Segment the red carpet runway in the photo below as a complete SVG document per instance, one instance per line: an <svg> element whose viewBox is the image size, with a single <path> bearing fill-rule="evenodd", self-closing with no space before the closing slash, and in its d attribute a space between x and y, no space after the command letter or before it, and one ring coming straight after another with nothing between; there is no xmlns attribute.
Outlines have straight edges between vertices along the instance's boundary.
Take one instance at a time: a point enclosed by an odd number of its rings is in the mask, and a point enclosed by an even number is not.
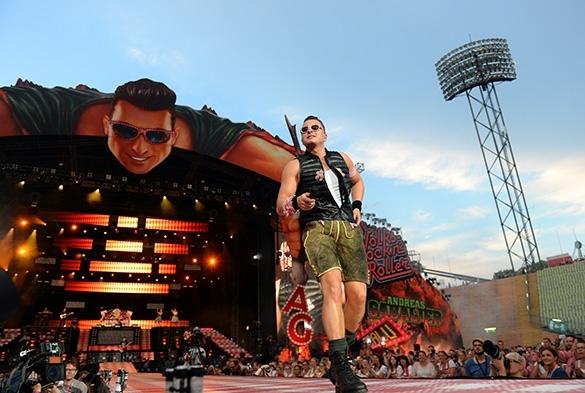
<svg viewBox="0 0 585 393"><path fill-rule="evenodd" d="M448 392L467 393L521 393L560 392L581 393L585 392L585 380L464 380L425 380L412 379L408 380L366 380L370 393L417 393L421 392L442 393ZM221 376L204 376L203 393L225 393L240 392L247 393L266 392L275 393L334 392L333 387L329 381L324 379L302 379L278 378ZM165 380L160 374L146 373L139 373L129 375L128 387L124 392L129 393L165 393ZM112 392L114 387L112 380Z"/></svg>

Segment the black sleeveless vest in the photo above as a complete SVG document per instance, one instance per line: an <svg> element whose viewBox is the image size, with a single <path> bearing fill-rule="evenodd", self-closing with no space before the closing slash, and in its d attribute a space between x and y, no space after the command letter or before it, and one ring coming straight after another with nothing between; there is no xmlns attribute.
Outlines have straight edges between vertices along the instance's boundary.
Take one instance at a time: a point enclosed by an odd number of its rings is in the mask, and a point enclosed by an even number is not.
<svg viewBox="0 0 585 393"><path fill-rule="evenodd" d="M342 204L339 208L328 187L324 177L324 169L319 158L314 154L307 152L301 155L297 156L300 164L300 180L297 187L296 196L306 192L310 192L312 198L316 199L315 207L309 211L300 210L300 217L299 219L302 229L308 222L322 220L342 220L354 222L351 206L350 195L352 184L349 175L349 169L340 153L326 150L325 160L329 167L338 178Z"/></svg>

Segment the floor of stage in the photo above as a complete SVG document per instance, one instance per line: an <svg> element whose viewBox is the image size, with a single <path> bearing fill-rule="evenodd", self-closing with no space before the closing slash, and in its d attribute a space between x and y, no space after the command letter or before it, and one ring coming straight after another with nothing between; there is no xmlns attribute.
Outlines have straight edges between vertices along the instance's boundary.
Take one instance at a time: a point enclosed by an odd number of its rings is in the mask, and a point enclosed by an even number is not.
<svg viewBox="0 0 585 393"><path fill-rule="evenodd" d="M488 393L515 393L528 392L532 393L549 392L561 392L574 393L585 392L585 380L467 380L463 379L457 380L432 380L411 379L407 380L366 380L370 393L414 393L423 392L444 393L448 392L467 393L475 392ZM334 392L333 386L327 379L306 379L251 377L221 376L204 376L203 393L224 393L241 392L245 393L266 392L280 393L285 392L293 393L310 392ZM126 393L165 393L165 380L160 374L146 373L130 374ZM114 392L114 380L110 386Z"/></svg>

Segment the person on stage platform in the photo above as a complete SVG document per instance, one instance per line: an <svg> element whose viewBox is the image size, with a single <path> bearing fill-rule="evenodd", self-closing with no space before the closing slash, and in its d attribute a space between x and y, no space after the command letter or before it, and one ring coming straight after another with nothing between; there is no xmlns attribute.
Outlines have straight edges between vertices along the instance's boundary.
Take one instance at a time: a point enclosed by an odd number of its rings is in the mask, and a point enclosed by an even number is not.
<svg viewBox="0 0 585 393"><path fill-rule="evenodd" d="M63 309L60 315L59 315L61 322L61 326L63 327L67 327L68 318L75 313L71 312L68 312L66 308L63 308Z"/></svg>
<svg viewBox="0 0 585 393"><path fill-rule="evenodd" d="M178 323L179 321L179 311L175 308L174 307L171 311L172 316L171 317L171 322L174 323Z"/></svg>
<svg viewBox="0 0 585 393"><path fill-rule="evenodd" d="M292 160L284 167L276 206L279 216L288 217L300 212L299 220L302 230L302 243L304 247L302 259L293 261L291 276L293 280L306 279L304 259L309 263L320 283L323 295L322 317L324 329L329 341L329 355L332 364L330 378L336 387L336 392L367 392L367 387L352 371L348 358L348 345L355 343L355 334L364 315L368 277L367 261L360 226L362 201L365 189L363 181L348 154L326 150L327 133L323 123L317 116L307 116L301 130L302 142L307 151Z"/></svg>
<svg viewBox="0 0 585 393"><path fill-rule="evenodd" d="M162 322L163 310L162 308L159 308L156 310L157 314L156 318L154 320L155 323L160 323Z"/></svg>
<svg viewBox="0 0 585 393"><path fill-rule="evenodd" d="M127 351L129 343L125 337L123 337L119 345L119 348L120 358L122 362L125 362L127 357Z"/></svg>

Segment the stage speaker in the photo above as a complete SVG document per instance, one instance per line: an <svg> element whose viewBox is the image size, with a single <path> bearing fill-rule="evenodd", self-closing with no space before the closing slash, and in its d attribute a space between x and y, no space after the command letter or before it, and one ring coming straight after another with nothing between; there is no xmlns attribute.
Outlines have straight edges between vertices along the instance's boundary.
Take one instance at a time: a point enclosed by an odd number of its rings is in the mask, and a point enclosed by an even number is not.
<svg viewBox="0 0 585 393"><path fill-rule="evenodd" d="M171 332L169 328L160 327L156 328L151 328L151 346L152 350L157 351L164 351L168 349L171 342Z"/></svg>

